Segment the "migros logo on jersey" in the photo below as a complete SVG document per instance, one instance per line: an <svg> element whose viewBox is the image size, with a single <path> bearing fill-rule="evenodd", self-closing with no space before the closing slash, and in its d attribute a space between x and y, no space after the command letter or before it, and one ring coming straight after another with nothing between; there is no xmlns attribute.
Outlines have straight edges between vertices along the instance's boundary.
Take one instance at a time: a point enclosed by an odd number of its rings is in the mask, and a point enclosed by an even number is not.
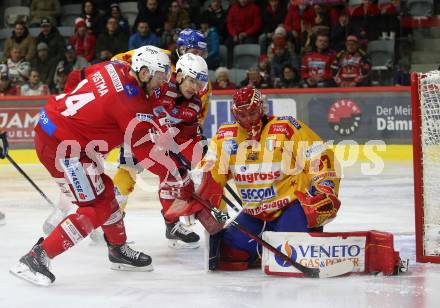
<svg viewBox="0 0 440 308"><path fill-rule="evenodd" d="M270 186L272 187L258 188L250 188L240 189L240 193L244 202L258 202L270 199L276 196L277 196L277 194L274 186Z"/></svg>
<svg viewBox="0 0 440 308"><path fill-rule="evenodd" d="M280 168L280 164L276 163L267 164L263 163L264 164L240 165L236 165L234 169L234 179L236 183L241 184L251 184L249 183L258 184L263 184L272 183L282 178L282 173Z"/></svg>

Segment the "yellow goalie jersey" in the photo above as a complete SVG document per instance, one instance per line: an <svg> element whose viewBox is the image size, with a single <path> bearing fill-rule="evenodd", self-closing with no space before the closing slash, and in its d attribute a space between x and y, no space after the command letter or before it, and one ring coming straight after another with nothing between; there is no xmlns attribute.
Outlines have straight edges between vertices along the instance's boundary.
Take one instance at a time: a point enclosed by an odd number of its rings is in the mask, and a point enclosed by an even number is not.
<svg viewBox="0 0 440 308"><path fill-rule="evenodd" d="M335 184L334 191L338 192L340 179L337 173L339 166L335 166L335 161L333 151L327 148L319 136L303 123L290 116L283 117L268 117L268 122L262 129L260 141L246 140L248 133L238 123L225 124L220 127L210 144L208 153L202 161L202 165L205 172L202 183L199 190L201 195L218 206L223 188L228 180L233 179L243 203L245 213L269 221L273 220L279 217L284 207L296 200L295 191L309 192L314 183L329 180ZM324 221L328 218L322 217Z"/></svg>
<svg viewBox="0 0 440 308"><path fill-rule="evenodd" d="M211 83L209 80L208 85L208 86L206 90L200 92L199 95L201 99L202 104L201 109L198 115L198 120L199 124L203 127L203 124L206 118L210 105L210 97L212 92L212 88ZM135 50L136 49L122 53L118 54L113 57L112 57L111 61L126 62L131 64L131 58ZM162 49L163 52L171 56L171 52L168 50ZM171 67L171 71L173 72L175 71L175 67L173 64Z"/></svg>

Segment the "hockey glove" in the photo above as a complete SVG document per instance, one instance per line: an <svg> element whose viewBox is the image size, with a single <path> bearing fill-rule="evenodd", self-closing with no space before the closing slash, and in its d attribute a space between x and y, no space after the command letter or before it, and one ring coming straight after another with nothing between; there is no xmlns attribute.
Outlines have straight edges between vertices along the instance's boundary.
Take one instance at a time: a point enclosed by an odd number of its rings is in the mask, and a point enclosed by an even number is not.
<svg viewBox="0 0 440 308"><path fill-rule="evenodd" d="M335 218L341 204L333 189L332 185L328 184L333 181L324 180L318 183L313 186L310 193L304 193L297 190L295 193L304 211L307 220L308 228L314 228L322 226L329 222L334 218Z"/></svg>
<svg viewBox="0 0 440 308"><path fill-rule="evenodd" d="M191 179L188 172L185 168L178 168L174 174L169 173L167 177L164 182L160 184L159 193L160 197L164 199L178 199L183 200L189 202L192 198L194 191L194 184Z"/></svg>
<svg viewBox="0 0 440 308"><path fill-rule="evenodd" d="M1 134L0 132L0 159L2 159L6 158L7 154L8 154L8 150L9 146L8 144L6 132L2 132Z"/></svg>

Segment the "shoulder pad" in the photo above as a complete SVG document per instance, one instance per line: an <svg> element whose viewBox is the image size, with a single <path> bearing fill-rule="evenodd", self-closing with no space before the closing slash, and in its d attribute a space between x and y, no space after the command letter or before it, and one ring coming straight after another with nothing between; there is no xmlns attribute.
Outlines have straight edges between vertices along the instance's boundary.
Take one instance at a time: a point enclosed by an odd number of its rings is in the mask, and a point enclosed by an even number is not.
<svg viewBox="0 0 440 308"><path fill-rule="evenodd" d="M286 120L290 122L295 128L300 129L301 127L301 125L297 122L295 118L291 116L280 116L282 117L277 117L277 120Z"/></svg>

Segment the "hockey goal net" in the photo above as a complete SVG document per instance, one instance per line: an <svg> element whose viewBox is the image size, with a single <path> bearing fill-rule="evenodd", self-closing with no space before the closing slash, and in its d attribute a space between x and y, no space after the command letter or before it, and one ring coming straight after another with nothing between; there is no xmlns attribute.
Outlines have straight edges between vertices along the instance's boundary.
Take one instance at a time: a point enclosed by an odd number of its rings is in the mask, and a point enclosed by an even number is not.
<svg viewBox="0 0 440 308"><path fill-rule="evenodd" d="M440 263L440 71L434 71L426 73L412 73L412 87L411 91L412 103L413 131L413 145L415 202L416 230L416 258L418 262L431 262Z"/></svg>

